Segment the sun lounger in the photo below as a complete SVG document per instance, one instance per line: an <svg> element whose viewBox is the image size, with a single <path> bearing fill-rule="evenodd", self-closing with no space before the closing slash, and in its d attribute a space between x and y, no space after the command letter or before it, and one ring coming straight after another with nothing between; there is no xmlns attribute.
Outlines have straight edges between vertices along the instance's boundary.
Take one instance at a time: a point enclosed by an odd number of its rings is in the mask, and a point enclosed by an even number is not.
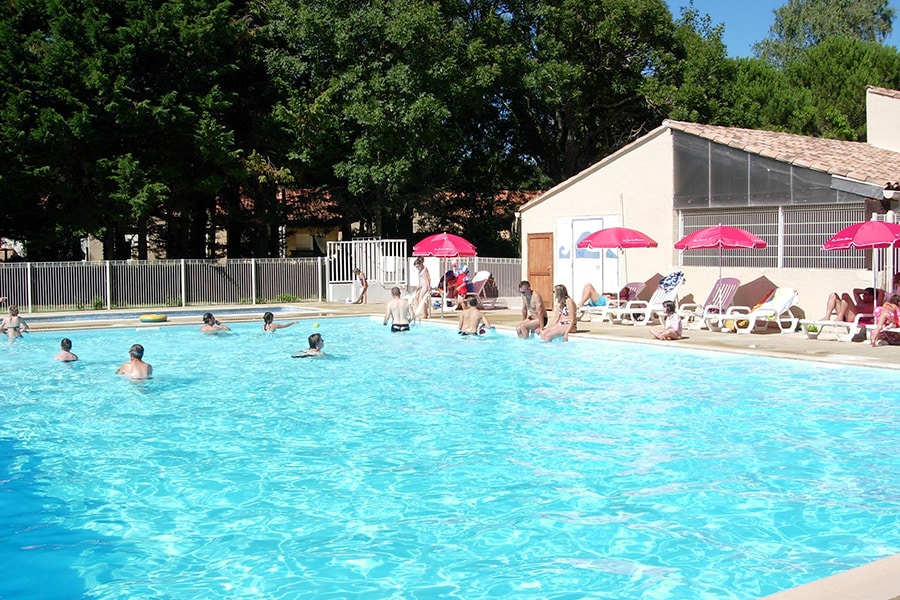
<svg viewBox="0 0 900 600"><path fill-rule="evenodd" d="M874 317L872 314L866 313L856 314L853 322L849 322L829 320L800 320L801 329L804 331L809 339L818 339L822 333L833 334L837 340L847 342L851 341L861 333L865 333L867 324L871 323Z"/></svg>
<svg viewBox="0 0 900 600"><path fill-rule="evenodd" d="M634 300L626 302L623 306L608 309L607 316L611 323L637 325L647 325L662 312L664 314L663 301L676 301L678 290L685 280L684 275L680 270L668 275L661 280L649 301Z"/></svg>
<svg viewBox="0 0 900 600"><path fill-rule="evenodd" d="M799 297L796 290L789 288L777 288L768 293L762 302L751 308L744 306L731 306L724 315L710 315L705 318L706 326L712 331L735 331L739 333L751 333L767 329L769 325L773 323L777 325L781 333L791 333L795 331L799 322L799 317L793 313L792 308L797 302Z"/></svg>
<svg viewBox="0 0 900 600"><path fill-rule="evenodd" d="M706 321L707 316L716 316L724 314L731 305L735 294L740 284L739 279L727 277L717 280L705 302L701 305L696 303L687 303L680 306L677 313L682 317L683 327L689 329L702 329L707 326Z"/></svg>

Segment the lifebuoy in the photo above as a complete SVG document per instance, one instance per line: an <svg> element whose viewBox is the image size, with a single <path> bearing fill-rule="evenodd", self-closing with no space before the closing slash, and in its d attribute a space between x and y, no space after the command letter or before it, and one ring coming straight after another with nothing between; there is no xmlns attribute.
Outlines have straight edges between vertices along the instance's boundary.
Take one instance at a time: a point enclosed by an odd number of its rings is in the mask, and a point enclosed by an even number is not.
<svg viewBox="0 0 900 600"><path fill-rule="evenodd" d="M159 313L148 313L140 316L139 319L142 322L163 322L167 321L167 315Z"/></svg>

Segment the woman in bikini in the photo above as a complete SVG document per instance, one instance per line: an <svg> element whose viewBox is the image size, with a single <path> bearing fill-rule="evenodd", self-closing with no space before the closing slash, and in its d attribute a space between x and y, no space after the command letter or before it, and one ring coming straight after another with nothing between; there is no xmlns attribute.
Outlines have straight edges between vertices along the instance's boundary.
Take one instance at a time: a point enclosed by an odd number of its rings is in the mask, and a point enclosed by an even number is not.
<svg viewBox="0 0 900 600"><path fill-rule="evenodd" d="M566 287L562 284L554 286L554 295L556 299L556 306L555 317L549 325L542 330L541 337L543 341L551 341L558 337L562 337L564 342L568 340L568 334L574 330L575 325L576 306L574 301L569 295Z"/></svg>
<svg viewBox="0 0 900 600"><path fill-rule="evenodd" d="M5 317L0 324L0 331L5 331L11 343L15 338L22 336L22 333L28 330L28 326L24 319L19 316L19 310L17 305L10 305L8 310L9 316Z"/></svg>
<svg viewBox="0 0 900 600"><path fill-rule="evenodd" d="M874 331L872 332L870 345L874 346L889 345L900 345L900 311L900 295L894 294L889 299L884 305L876 308L874 314L876 321L876 325Z"/></svg>

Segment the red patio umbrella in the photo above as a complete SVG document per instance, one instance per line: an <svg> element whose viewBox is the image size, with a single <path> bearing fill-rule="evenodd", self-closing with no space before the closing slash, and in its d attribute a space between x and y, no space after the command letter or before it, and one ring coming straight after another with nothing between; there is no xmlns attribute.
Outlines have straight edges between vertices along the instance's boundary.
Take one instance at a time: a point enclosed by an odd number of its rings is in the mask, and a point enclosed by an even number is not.
<svg viewBox="0 0 900 600"><path fill-rule="evenodd" d="M476 247L462 237L444 232L426 237L418 243L413 246L413 256L432 256L444 258L476 256Z"/></svg>
<svg viewBox="0 0 900 600"><path fill-rule="evenodd" d="M413 256L432 256L442 258L469 257L477 256L475 246L462 237L444 232L439 234L434 234L423 239L413 247ZM447 282L445 281L442 292L441 301L441 316L443 317L446 300L446 294Z"/></svg>
<svg viewBox="0 0 900 600"><path fill-rule="evenodd" d="M576 247L581 248L595 249L598 248L616 248L620 249L631 248L638 248L657 247L657 242L648 236L639 231L623 227L610 227L593 232L578 242Z"/></svg>
<svg viewBox="0 0 900 600"><path fill-rule="evenodd" d="M823 244L822 249L827 250L858 249L887 248L895 245L900 238L900 225L879 221L866 221L845 227Z"/></svg>
<svg viewBox="0 0 900 600"><path fill-rule="evenodd" d="M616 248L622 251L627 248L642 248L657 247L657 242L645 234L637 230L623 227L610 227L593 232L578 242L575 247L585 249ZM627 281L627 261L625 276Z"/></svg>
<svg viewBox="0 0 900 600"><path fill-rule="evenodd" d="M746 248L761 249L767 246L765 240L744 229L719 224L695 231L675 243L674 247L679 250L692 249L708 249L717 248L719 252L719 278L721 279L722 266L721 255L722 249L737 249Z"/></svg>
<svg viewBox="0 0 900 600"><path fill-rule="evenodd" d="M870 220L848 226L838 232L823 244L822 250L871 249L894 247L900 240L900 225L881 221ZM877 277L877 258L873 256L873 288L878 290Z"/></svg>

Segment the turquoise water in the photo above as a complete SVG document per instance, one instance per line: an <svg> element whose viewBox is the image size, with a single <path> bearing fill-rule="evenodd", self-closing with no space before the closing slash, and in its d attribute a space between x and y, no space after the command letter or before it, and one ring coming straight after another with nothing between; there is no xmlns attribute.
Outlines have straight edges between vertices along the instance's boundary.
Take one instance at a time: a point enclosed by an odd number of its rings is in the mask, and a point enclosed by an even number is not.
<svg viewBox="0 0 900 600"><path fill-rule="evenodd" d="M11 346L0 343L0 566L0 597L19 598L611 598L756 598L900 552L900 470L895 439L900 423L895 372L587 340L546 344L499 333L481 338L459 338L451 328L425 324L406 334L391 334L377 320L353 319L302 323L270 334L260 332L261 323L235 324L231 336L202 336L192 327L32 333ZM134 342L142 343L157 375L149 382L128 382L112 374ZM314 330L326 338L324 358L290 359ZM67 365L52 361L61 336L72 337L80 362Z"/></svg>

